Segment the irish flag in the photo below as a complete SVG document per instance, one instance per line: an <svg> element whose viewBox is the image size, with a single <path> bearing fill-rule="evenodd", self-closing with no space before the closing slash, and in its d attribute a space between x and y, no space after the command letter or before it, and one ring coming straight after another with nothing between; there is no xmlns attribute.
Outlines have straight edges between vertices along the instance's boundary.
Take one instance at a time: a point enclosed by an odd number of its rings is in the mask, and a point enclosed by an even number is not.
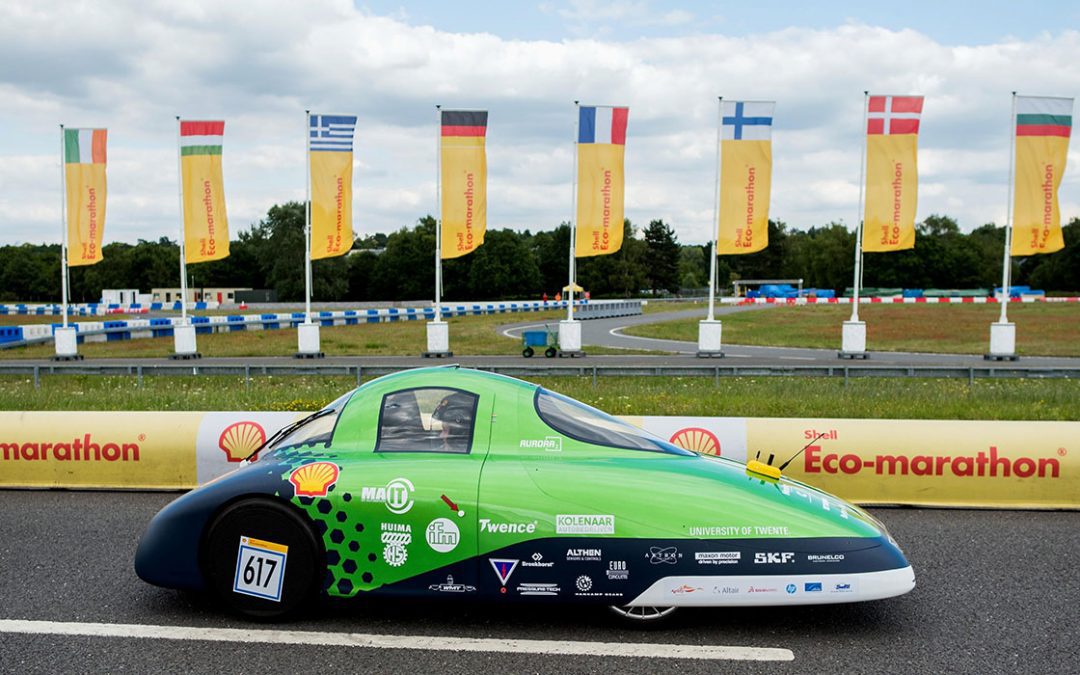
<svg viewBox="0 0 1080 675"><path fill-rule="evenodd" d="M221 157L224 127L224 121L180 121L181 180L183 197L183 212L185 247L185 262L190 263L204 262L226 258L229 254L229 239L223 185Z"/></svg>
<svg viewBox="0 0 1080 675"><path fill-rule="evenodd" d="M64 155L67 207L68 266L92 265L102 261L101 247L105 217L106 195L106 129L73 128L64 130Z"/></svg>
<svg viewBox="0 0 1080 675"><path fill-rule="evenodd" d="M1073 98L1016 96L1015 101L1015 158L1013 228L1011 255L1020 256L1056 252L1064 247L1058 200L1058 190L1065 170L1071 126Z"/></svg>

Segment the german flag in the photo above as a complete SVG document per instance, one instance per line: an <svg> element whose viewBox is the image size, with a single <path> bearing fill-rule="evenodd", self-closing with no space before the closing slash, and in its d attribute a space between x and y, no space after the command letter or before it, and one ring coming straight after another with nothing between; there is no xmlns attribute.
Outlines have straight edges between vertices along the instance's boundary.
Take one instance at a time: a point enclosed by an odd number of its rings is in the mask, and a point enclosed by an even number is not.
<svg viewBox="0 0 1080 675"><path fill-rule="evenodd" d="M443 110L441 114L441 216L442 224L441 255L443 259L457 258L470 253L483 243L486 226L486 150L485 143L488 111Z"/></svg>

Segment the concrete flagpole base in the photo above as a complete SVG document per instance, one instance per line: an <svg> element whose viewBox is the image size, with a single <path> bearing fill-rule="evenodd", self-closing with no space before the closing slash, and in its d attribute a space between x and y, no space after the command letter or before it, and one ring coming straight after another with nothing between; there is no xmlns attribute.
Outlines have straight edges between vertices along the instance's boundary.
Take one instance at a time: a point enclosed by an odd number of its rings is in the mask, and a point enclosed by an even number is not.
<svg viewBox="0 0 1080 675"><path fill-rule="evenodd" d="M1014 361L1018 359L1015 347L1015 324L1010 322L999 322L991 323L989 353L983 357L988 360L1007 360Z"/></svg>
<svg viewBox="0 0 1080 675"><path fill-rule="evenodd" d="M77 352L77 329L73 326L59 327L55 329L54 336L55 354L52 360L59 361L65 361L80 360L84 357Z"/></svg>
<svg viewBox="0 0 1080 675"><path fill-rule="evenodd" d="M196 338L196 330L194 325L189 323L174 325L174 353L169 358L187 360L201 358L201 354L197 353Z"/></svg>
<svg viewBox="0 0 1080 675"><path fill-rule="evenodd" d="M427 322L427 350L421 354L425 358L437 358L452 357L453 353L449 349L449 332L448 323L440 320Z"/></svg>
<svg viewBox="0 0 1080 675"><path fill-rule="evenodd" d="M297 325L298 335L298 352L293 356L296 358L324 358L325 354L320 351L320 327L318 323L301 323Z"/></svg>
<svg viewBox="0 0 1080 675"><path fill-rule="evenodd" d="M865 322L859 321L844 321L842 328L842 345L841 349L838 353L838 358L845 358L854 359L859 358L864 360L868 358L866 351L866 326Z"/></svg>
<svg viewBox="0 0 1080 675"><path fill-rule="evenodd" d="M582 352L581 323L576 320L562 320L559 324L559 352L558 356L561 358L569 358L584 357L586 353Z"/></svg>
<svg viewBox="0 0 1080 675"><path fill-rule="evenodd" d="M719 320L710 320L706 319L699 322L699 332L697 357L704 358L720 358L725 357L722 348L722 322Z"/></svg>

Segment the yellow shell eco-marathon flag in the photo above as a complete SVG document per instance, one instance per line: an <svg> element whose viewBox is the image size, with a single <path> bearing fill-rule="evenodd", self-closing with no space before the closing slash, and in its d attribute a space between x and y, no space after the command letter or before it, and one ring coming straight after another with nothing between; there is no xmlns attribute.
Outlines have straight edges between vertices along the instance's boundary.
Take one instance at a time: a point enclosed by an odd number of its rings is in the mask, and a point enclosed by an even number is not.
<svg viewBox="0 0 1080 675"><path fill-rule="evenodd" d="M624 205L624 155L628 117L628 107L579 107L578 174L575 253L576 257L587 257L615 253L620 249L623 237Z"/></svg>
<svg viewBox="0 0 1080 675"><path fill-rule="evenodd" d="M1071 126L1073 98L1037 97L1018 96L1016 100L1015 141L1015 192L1011 256L1022 256L1055 252L1064 247L1057 193L1065 170Z"/></svg>
<svg viewBox="0 0 1080 675"><path fill-rule="evenodd" d="M913 248L915 244L915 222L917 203L917 141L923 102L922 96L869 96L867 114L866 159L866 196L863 226L862 248L863 252L887 252Z"/></svg>
<svg viewBox="0 0 1080 675"><path fill-rule="evenodd" d="M768 219L771 185L771 133L775 101L722 101L720 200L717 245L717 254L747 254L763 250L768 244Z"/></svg>
<svg viewBox="0 0 1080 675"><path fill-rule="evenodd" d="M456 258L470 253L483 243L486 230L486 180L487 176L485 139L488 113L484 111L462 111L446 110L441 112L440 148L441 184L441 259Z"/></svg>
<svg viewBox="0 0 1080 675"><path fill-rule="evenodd" d="M353 241L352 218L352 179L353 139L357 117L346 115L309 115L309 156L311 183L311 260L345 255L351 248Z"/></svg>
<svg viewBox="0 0 1080 675"><path fill-rule="evenodd" d="M229 256L229 239L224 196L221 159L224 121L180 121L180 139L185 247L185 262L190 263L208 262Z"/></svg>
<svg viewBox="0 0 1080 675"><path fill-rule="evenodd" d="M68 248L68 266L92 265L102 260L101 246L105 221L106 201L106 151L107 129L64 129L64 152L67 210Z"/></svg>

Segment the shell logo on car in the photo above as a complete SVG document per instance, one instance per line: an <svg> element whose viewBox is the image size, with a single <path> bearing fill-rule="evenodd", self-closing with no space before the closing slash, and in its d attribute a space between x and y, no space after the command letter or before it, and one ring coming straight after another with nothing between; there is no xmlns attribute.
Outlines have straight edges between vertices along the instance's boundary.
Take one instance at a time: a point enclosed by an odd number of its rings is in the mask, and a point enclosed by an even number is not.
<svg viewBox="0 0 1080 675"><path fill-rule="evenodd" d="M295 495L305 497L325 497L330 489L337 481L340 471L338 466L331 462L314 462L300 467L292 471L289 478L295 489Z"/></svg>
<svg viewBox="0 0 1080 675"><path fill-rule="evenodd" d="M225 452L228 462L240 462L247 458L266 441L266 433L262 426L252 421L240 421L230 425L223 430L218 441L218 447Z"/></svg>
<svg viewBox="0 0 1080 675"><path fill-rule="evenodd" d="M717 436L707 429L696 427L689 427L678 431L670 437L669 442L679 447L699 453L717 456L721 456L721 448Z"/></svg>

